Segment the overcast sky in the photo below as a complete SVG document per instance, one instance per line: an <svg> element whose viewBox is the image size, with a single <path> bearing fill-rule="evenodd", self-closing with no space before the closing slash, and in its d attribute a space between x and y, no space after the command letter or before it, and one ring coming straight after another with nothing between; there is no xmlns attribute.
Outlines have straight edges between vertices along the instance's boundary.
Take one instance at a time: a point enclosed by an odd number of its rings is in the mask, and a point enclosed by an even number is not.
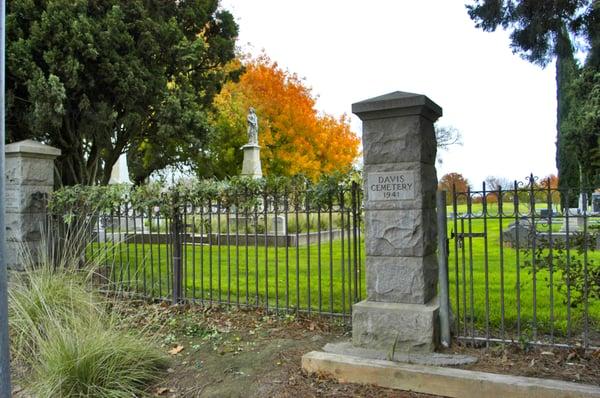
<svg viewBox="0 0 600 398"><path fill-rule="evenodd" d="M243 51L256 55L263 51L284 68L301 76L317 97L318 110L335 115L350 114L352 103L397 90L425 94L443 108L444 115L440 120L441 124L454 126L462 132L464 145L442 154L443 164L438 167L438 178L448 172L461 172L477 187L488 174L522 180L530 171L540 177L556 172L555 161L556 89L553 63L544 69L529 63L511 52L507 32L487 33L475 28L466 11L463 0L222 0L222 6L233 13L240 27L239 44ZM361 122L352 114L352 129L361 135Z"/></svg>

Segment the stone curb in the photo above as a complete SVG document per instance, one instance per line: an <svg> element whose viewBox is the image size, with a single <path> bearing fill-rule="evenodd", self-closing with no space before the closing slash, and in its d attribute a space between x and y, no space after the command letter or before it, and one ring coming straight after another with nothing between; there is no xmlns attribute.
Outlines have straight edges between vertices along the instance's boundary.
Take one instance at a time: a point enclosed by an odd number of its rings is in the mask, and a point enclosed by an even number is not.
<svg viewBox="0 0 600 398"><path fill-rule="evenodd" d="M367 359L353 356L313 351L302 356L302 367L306 372L331 376L343 383L373 384L382 387L450 397L470 398L491 397L539 398L583 398L600 397L600 387L555 380L503 375L459 369L406 364L382 360Z"/></svg>
<svg viewBox="0 0 600 398"><path fill-rule="evenodd" d="M352 346L352 342L340 342L338 343L327 343L322 350L328 353L358 357L367 359L386 360L408 364L413 364L429 366L455 366L477 363L477 358L472 356L452 354L430 353L393 352L394 358L389 358L392 352Z"/></svg>

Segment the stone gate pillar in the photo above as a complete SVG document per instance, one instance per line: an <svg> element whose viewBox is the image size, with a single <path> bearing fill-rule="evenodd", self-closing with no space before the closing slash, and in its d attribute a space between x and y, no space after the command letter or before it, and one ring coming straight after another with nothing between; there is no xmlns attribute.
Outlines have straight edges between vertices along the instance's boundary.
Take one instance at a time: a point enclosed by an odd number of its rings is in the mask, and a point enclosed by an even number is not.
<svg viewBox="0 0 600 398"><path fill-rule="evenodd" d="M35 256L41 240L46 214L44 195L52 192L54 185L54 159L62 153L59 149L31 140L26 140L5 145L6 163L6 195L5 199L6 209L6 245L7 253L6 258L7 266L12 269L21 269L23 265L21 246L26 246Z"/></svg>
<svg viewBox="0 0 600 398"><path fill-rule="evenodd" d="M442 114L442 109L424 95L401 92L395 92L353 104L352 111L363 121L363 144L364 152L366 275L367 299L353 306L353 345L389 351L394 347L396 351L429 352L435 350L439 337L438 314L439 307L436 296L438 268L435 252L436 246L437 221L435 212L437 183L435 164L436 142L433 124Z"/></svg>

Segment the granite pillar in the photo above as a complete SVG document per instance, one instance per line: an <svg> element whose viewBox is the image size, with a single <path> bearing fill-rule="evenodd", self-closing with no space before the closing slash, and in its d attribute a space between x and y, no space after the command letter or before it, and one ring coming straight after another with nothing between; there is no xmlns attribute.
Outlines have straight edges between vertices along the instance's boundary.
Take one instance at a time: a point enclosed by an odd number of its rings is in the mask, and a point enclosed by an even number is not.
<svg viewBox="0 0 600 398"><path fill-rule="evenodd" d="M424 95L400 92L392 93L353 104L352 111L363 121L363 131L365 198L365 226L367 299L353 306L353 344L360 347L411 352L427 352L435 350L439 337L438 316L439 307L436 296L438 266L435 252L437 244L436 194L437 182L435 165L436 141L433 123L442 115L442 109Z"/></svg>
<svg viewBox="0 0 600 398"><path fill-rule="evenodd" d="M6 163L6 195L5 199L6 207L6 262L8 267L12 269L22 269L24 265L23 254L23 248L27 249L35 256L42 238L43 228L46 218L46 195L53 191L54 183L54 159L61 154L59 149L31 140L26 140L5 145Z"/></svg>

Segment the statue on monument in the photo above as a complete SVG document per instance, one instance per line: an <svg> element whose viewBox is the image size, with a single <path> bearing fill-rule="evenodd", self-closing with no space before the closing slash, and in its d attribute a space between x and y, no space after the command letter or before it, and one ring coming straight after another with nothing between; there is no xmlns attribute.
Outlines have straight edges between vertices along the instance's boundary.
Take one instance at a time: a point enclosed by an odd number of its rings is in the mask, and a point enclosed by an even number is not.
<svg viewBox="0 0 600 398"><path fill-rule="evenodd" d="M244 151L244 155L241 175L250 176L253 178L262 178L262 170L260 156L260 148L258 144L258 119L253 107L250 107L247 117L248 129L247 127L248 143L240 148Z"/></svg>
<svg viewBox="0 0 600 398"><path fill-rule="evenodd" d="M254 108L250 106L249 111L247 116L248 128L247 132L248 136L248 145L258 145L258 119Z"/></svg>

